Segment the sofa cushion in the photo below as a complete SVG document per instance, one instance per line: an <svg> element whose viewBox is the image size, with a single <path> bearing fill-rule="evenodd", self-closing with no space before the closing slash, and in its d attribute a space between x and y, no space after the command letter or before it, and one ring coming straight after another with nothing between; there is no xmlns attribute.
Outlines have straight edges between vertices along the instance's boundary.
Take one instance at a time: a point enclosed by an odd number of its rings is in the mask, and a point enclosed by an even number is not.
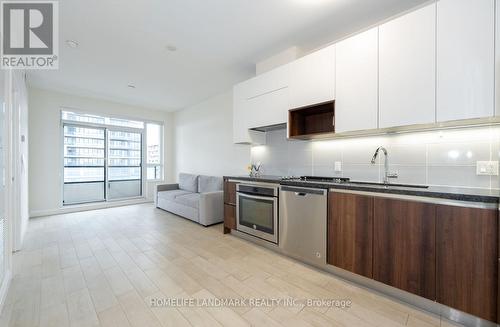
<svg viewBox="0 0 500 327"><path fill-rule="evenodd" d="M200 193L190 193L190 194L177 196L174 200L174 202L194 208L199 208Z"/></svg>
<svg viewBox="0 0 500 327"><path fill-rule="evenodd" d="M178 196L190 194L192 194L193 193L183 190L172 190L168 191L162 191L158 192L158 198L164 199L170 201L172 201Z"/></svg>
<svg viewBox="0 0 500 327"><path fill-rule="evenodd" d="M184 173L180 173L179 176L179 188L182 190L188 191L193 193L197 193L198 191L198 175L188 174Z"/></svg>
<svg viewBox="0 0 500 327"><path fill-rule="evenodd" d="M222 182L223 182L221 177L200 175L198 178L198 192L201 193L218 191L222 190Z"/></svg>
<svg viewBox="0 0 500 327"><path fill-rule="evenodd" d="M158 208L165 210L172 213L191 220L197 222L199 222L199 218L198 209L194 208L181 204L172 201L168 201L160 198L159 200L158 198Z"/></svg>

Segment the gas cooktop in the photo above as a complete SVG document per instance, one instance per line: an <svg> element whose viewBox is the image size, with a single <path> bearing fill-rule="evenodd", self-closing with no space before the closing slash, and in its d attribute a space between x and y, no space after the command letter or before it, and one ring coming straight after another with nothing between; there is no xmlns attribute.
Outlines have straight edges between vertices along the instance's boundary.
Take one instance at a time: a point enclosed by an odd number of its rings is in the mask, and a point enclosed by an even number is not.
<svg viewBox="0 0 500 327"><path fill-rule="evenodd" d="M347 183L351 180L349 178L337 177L332 177L310 176L285 176L281 178L284 181L295 181L314 182L335 183Z"/></svg>

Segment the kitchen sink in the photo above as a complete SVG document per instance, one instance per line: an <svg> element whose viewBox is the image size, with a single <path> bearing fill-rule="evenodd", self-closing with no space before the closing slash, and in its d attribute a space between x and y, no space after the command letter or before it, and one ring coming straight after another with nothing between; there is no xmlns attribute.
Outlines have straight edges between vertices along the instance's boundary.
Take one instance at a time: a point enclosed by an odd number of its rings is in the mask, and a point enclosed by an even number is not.
<svg viewBox="0 0 500 327"><path fill-rule="evenodd" d="M430 186L422 185L402 184L390 184L371 182L362 182L350 181L349 184L360 185L375 186L394 187L414 188L419 189L428 189L429 187Z"/></svg>

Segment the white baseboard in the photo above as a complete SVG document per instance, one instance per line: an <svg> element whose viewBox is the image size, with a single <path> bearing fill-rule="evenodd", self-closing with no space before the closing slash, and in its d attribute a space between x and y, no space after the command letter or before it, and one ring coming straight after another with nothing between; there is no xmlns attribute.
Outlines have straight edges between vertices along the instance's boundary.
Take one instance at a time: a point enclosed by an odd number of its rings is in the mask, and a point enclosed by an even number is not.
<svg viewBox="0 0 500 327"><path fill-rule="evenodd" d="M11 282L12 274L10 270L7 270L5 273L4 279L0 287L0 314L2 313L5 302L9 289Z"/></svg>
<svg viewBox="0 0 500 327"><path fill-rule="evenodd" d="M121 201L116 201L99 203L91 204L75 205L67 206L59 208L46 210L38 210L30 211L30 218L40 217L47 216L63 214L77 212L88 211L102 209L124 206L147 203L152 203L153 201L149 199L143 198L138 199L134 199Z"/></svg>

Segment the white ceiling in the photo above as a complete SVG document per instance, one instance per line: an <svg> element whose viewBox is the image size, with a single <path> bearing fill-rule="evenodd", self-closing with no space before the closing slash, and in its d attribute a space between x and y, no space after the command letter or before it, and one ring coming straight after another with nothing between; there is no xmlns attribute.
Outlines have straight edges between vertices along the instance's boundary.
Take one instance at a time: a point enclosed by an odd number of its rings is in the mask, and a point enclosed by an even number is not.
<svg viewBox="0 0 500 327"><path fill-rule="evenodd" d="M254 75L255 63L292 46L298 46L306 52L427 1L422 0L142 0L60 0L60 68L56 71L30 71L29 76L30 84L36 87L101 98L134 105L173 111L192 105L228 89L233 85ZM80 44L77 49L68 48L64 40L75 40ZM166 45L174 45L179 49L175 52L166 51ZM135 89L127 88L130 81L136 85Z"/></svg>

